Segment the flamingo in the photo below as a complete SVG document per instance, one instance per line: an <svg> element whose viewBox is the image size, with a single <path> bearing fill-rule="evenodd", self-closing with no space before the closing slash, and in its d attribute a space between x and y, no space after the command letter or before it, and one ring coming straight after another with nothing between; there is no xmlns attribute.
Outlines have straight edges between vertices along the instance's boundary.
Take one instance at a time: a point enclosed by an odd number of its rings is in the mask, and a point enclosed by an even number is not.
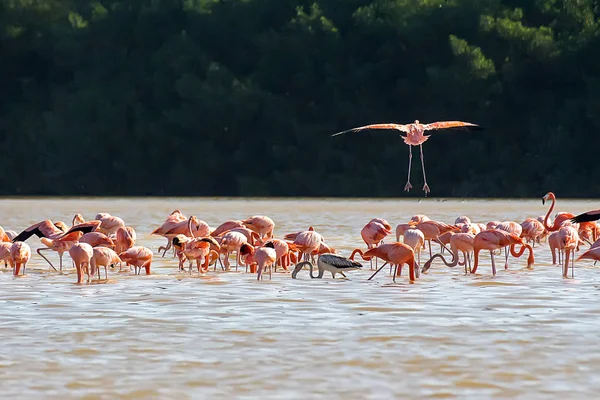
<svg viewBox="0 0 600 400"><path fill-rule="evenodd" d="M284 237L285 240L293 240L293 242L287 244L292 251L296 251L304 256L304 260L307 261L311 258L311 254L315 251L319 249L321 242L325 242L323 236L315 231L311 225L308 230L290 234L286 234ZM303 257L298 257L299 262Z"/></svg>
<svg viewBox="0 0 600 400"><path fill-rule="evenodd" d="M555 194L552 192L548 192L542 199L542 204L545 204L546 201L551 200L552 203L545 217L543 222L545 229L551 232L558 231L560 228L563 222L572 218L576 216L574 214L566 213L559 213L555 219L552 225L549 225L548 222L549 217L553 210L555 206L556 200Z"/></svg>
<svg viewBox="0 0 600 400"><path fill-rule="evenodd" d="M247 243L241 246L240 253L241 253L245 263L249 265L257 264L257 280L261 280L262 272L265 268L269 268L269 280L272 276L271 266L276 262L276 254L273 243L267 242L264 246L255 248Z"/></svg>
<svg viewBox="0 0 600 400"><path fill-rule="evenodd" d="M474 239L474 264L471 273L476 273L479 261L479 254L481 250L489 250L491 257L493 275L496 275L496 271L493 251L509 246L510 246L510 252L513 256L518 258L523 254L525 249L529 250L529 255L527 261L527 268L530 268L534 262L533 248L528 244L527 244L518 236L508 232L496 229L491 229L478 233ZM518 243L522 246L520 251L516 252L513 247ZM509 266L505 265L505 269Z"/></svg>
<svg viewBox="0 0 600 400"><path fill-rule="evenodd" d="M0 261L4 261L5 269L8 265L6 264L11 261L10 250L12 246L13 242L0 242Z"/></svg>
<svg viewBox="0 0 600 400"><path fill-rule="evenodd" d="M31 250L29 246L24 242L17 241L12 244L10 248L10 262L14 269L14 276L20 275L19 274L21 267L23 267L23 274L25 274L26 265L29 260L31 256Z"/></svg>
<svg viewBox="0 0 600 400"><path fill-rule="evenodd" d="M552 255L552 265L556 265L557 263L556 253L558 253L558 263L561 264L562 262L562 256L563 248L561 248L561 245L558 231L551 233L548 237L547 241L549 245Z"/></svg>
<svg viewBox="0 0 600 400"><path fill-rule="evenodd" d="M114 241L115 245L115 252L119 253L123 252L134 246L136 239L136 235L135 231L132 227L126 226L125 228L119 227L116 232L116 236Z"/></svg>
<svg viewBox="0 0 600 400"><path fill-rule="evenodd" d="M401 267L405 264L409 264L409 279L412 284L414 282L419 273L418 266L415 261L414 252L412 248L404 243L395 242L393 243L383 244L375 248L370 249L363 253L361 249L356 249L351 253L350 260L354 260L355 254L359 254L363 260L368 261L373 257L379 257L386 262L367 280L371 280L376 274L380 272L383 267L389 263L396 266L396 270L393 276L393 281L395 282L396 275L400 275Z"/></svg>
<svg viewBox="0 0 600 400"><path fill-rule="evenodd" d="M463 232L453 234L449 243L452 256L452 260L449 262L446 261L442 254L439 253L435 255L426 262L423 267L422 272L426 272L430 267L435 258L440 258L445 265L449 267L454 267L459 264L459 251L463 253L465 264L465 274L467 274L468 270L467 264L470 264L470 259L469 255L474 251L474 241L475 235L471 233L461 233Z"/></svg>
<svg viewBox="0 0 600 400"><path fill-rule="evenodd" d="M481 126L469 122L453 121L443 121L426 124L422 124L416 119L414 123L403 125L392 123L373 124L359 127L336 133L331 136L335 136L350 132L359 132L363 130L373 129L380 130L396 130L406 133L406 136L400 135L409 147L409 157L407 182L404 188L405 191L409 191L413 187L410 183L410 177L412 158L412 146L419 146L423 173L424 183L423 190L427 196L430 191L426 178L422 144L430 138L424 135L424 131L437 130L462 129L467 130L483 130Z"/></svg>
<svg viewBox="0 0 600 400"><path fill-rule="evenodd" d="M91 268L90 275L94 277L96 270L98 273L98 279L101 279L100 270L99 266L104 266L106 279L108 279L107 271L107 267L114 264L123 262L122 261L116 252L108 247L101 247L94 247L92 257L90 261L90 266Z"/></svg>
<svg viewBox="0 0 600 400"><path fill-rule="evenodd" d="M418 223L413 226L422 231L429 245L430 259L432 256L431 241L434 241L440 244L441 248L445 246L439 241L439 236L451 231L457 231L461 230L458 227L440 222L430 220L426 220Z"/></svg>
<svg viewBox="0 0 600 400"><path fill-rule="evenodd" d="M90 279L89 266L90 268L90 262L93 256L93 247L86 243L75 243L69 250L69 254L73 260L75 264L77 272L77 284L81 284L83 280L83 276L84 272L88 276L88 283Z"/></svg>
<svg viewBox="0 0 600 400"><path fill-rule="evenodd" d="M405 233L407 230L412 228L412 225L403 223L402 224L398 224L396 228L396 242L400 242L400 237L403 237Z"/></svg>
<svg viewBox="0 0 600 400"><path fill-rule="evenodd" d="M230 220L223 223L216 228L211 232L211 236L216 237L221 235L230 230L235 228L244 227L244 223L240 220Z"/></svg>
<svg viewBox="0 0 600 400"><path fill-rule="evenodd" d="M382 219L373 219L363 227L361 231L361 237L367 246L368 250L377 246L382 242L385 237L392 233L391 225L386 221ZM376 264L377 266L377 260L375 257ZM372 260L371 262L371 269L372 267Z"/></svg>
<svg viewBox="0 0 600 400"><path fill-rule="evenodd" d="M62 271L62 259L64 252L69 250L73 244L77 243L83 233L93 232L97 229L101 222L97 220L87 222L76 225L64 232L49 220L44 220L29 227L13 238L12 242L25 241L29 238L34 235L38 236L42 242L48 249L37 249L37 253L49 263L52 268L56 271L56 269L53 265L41 252L49 249L58 252L59 256L59 261L60 271Z"/></svg>
<svg viewBox="0 0 600 400"><path fill-rule="evenodd" d="M133 265L135 274L138 275L144 267L147 276L150 272L153 255L151 250L145 247L141 246L135 246L119 254L119 258L124 262L129 265Z"/></svg>
<svg viewBox="0 0 600 400"><path fill-rule="evenodd" d="M357 262L336 254L328 253L320 254L317 264L319 272L317 276L313 276L313 264L307 261L302 262L297 264L291 275L294 280L299 272L306 264L310 267L309 273L311 278L322 278L325 271L329 271L332 275L332 278L335 279L335 275L339 273L344 277L346 277L344 272L363 268L361 264Z"/></svg>
<svg viewBox="0 0 600 400"><path fill-rule="evenodd" d="M108 236L114 235L116 233L117 229L121 227L125 227L125 223L120 217L114 216L108 213L98 213L94 219L101 221L101 225L98 229L99 232L103 233Z"/></svg>
<svg viewBox="0 0 600 400"><path fill-rule="evenodd" d="M225 251L224 262L224 266L228 271L230 267L230 263L229 258L231 253L236 252L236 271L240 261L240 257L239 250L243 244L248 243L248 239L243 233L236 231L228 231L221 236L221 240L220 247Z"/></svg>
<svg viewBox="0 0 600 400"><path fill-rule="evenodd" d="M165 255L167 250L171 249L171 241L173 234L170 238L166 234L166 232L177 226L182 222L188 219L178 210L174 210L166 219L161 226L152 231L150 235L159 235L167 238L167 244L165 247L161 246L158 249L159 254L161 250L164 250L162 256L163 258Z"/></svg>
<svg viewBox="0 0 600 400"><path fill-rule="evenodd" d="M266 216L254 216L241 222L249 229L257 233L261 241L266 240L273 237L273 233L275 225L274 221L270 218Z"/></svg>
<svg viewBox="0 0 600 400"><path fill-rule="evenodd" d="M10 237L3 228L3 227L0 226L0 242L11 242L12 239Z"/></svg>
<svg viewBox="0 0 600 400"><path fill-rule="evenodd" d="M411 228L413 229L409 229L405 232L403 240L405 244L409 245L413 250L417 256L418 264L420 264L420 253L423 247L424 247L425 239L423 232L415 228Z"/></svg>
<svg viewBox="0 0 600 400"><path fill-rule="evenodd" d="M540 244L540 239L543 235L545 231L545 227L544 227L543 223L534 218L528 218L521 223L522 230L521 237L527 241L527 242L532 241L534 248L536 242Z"/></svg>
<svg viewBox="0 0 600 400"><path fill-rule="evenodd" d="M568 273L569 261L571 258L571 265L572 277L574 277L574 261L575 263L574 255L575 251L579 244L579 235L577 229L573 225L567 224L569 225L564 225L559 229L558 234L560 246L564 249L564 257L563 278L568 278Z"/></svg>
<svg viewBox="0 0 600 400"><path fill-rule="evenodd" d="M79 240L80 243L88 243L93 247L102 246L112 248L116 247L114 241L104 234L96 231L97 232L91 232L83 234Z"/></svg>

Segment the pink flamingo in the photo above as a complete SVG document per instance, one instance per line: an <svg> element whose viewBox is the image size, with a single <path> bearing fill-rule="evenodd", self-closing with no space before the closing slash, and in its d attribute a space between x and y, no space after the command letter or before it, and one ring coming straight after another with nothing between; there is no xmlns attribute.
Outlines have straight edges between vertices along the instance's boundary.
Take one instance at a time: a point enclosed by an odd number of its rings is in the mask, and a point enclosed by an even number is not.
<svg viewBox="0 0 600 400"><path fill-rule="evenodd" d="M257 266L257 280L261 279L263 270L268 267L269 271L269 279L271 279L272 275L271 269L277 258L273 243L267 242L264 246L255 248L247 244L242 245L240 251L245 263L249 265L256 264Z"/></svg>
<svg viewBox="0 0 600 400"><path fill-rule="evenodd" d="M15 276L19 275L21 267L23 268L23 275L25 273L26 266L31 256L31 250L29 246L24 242L17 241L17 242L12 243L10 250L10 262L14 269L14 274Z"/></svg>
<svg viewBox="0 0 600 400"><path fill-rule="evenodd" d="M458 232L459 228L455 226L436 221L429 220L427 221L423 221L413 226L422 231L425 237L428 242L430 254L430 259L432 256L431 241L434 241L440 244L441 247L445 246L439 241L439 236L451 231Z"/></svg>
<svg viewBox="0 0 600 400"><path fill-rule="evenodd" d="M135 230L131 227L126 226L125 228L120 227L116 232L116 237L114 241L115 245L115 250L117 254L121 253L127 250L135 245L136 239L136 235Z"/></svg>
<svg viewBox="0 0 600 400"><path fill-rule="evenodd" d="M564 257L563 278L568 278L568 272L569 262L571 259L571 265L572 277L574 277L574 261L575 263L574 255L575 251L579 244L579 235L577 229L573 225L567 224L563 224L558 232L559 245L563 248L565 253Z"/></svg>
<svg viewBox="0 0 600 400"><path fill-rule="evenodd" d="M562 255L563 249L561 246L560 236L558 231L551 233L548 237L548 242L552 255L552 264L555 265L557 264L557 260L556 253L558 253L558 264L562 264Z"/></svg>
<svg viewBox="0 0 600 400"><path fill-rule="evenodd" d="M83 235L79 240L80 243L88 243L93 247L102 246L112 248L116 247L114 241L106 235L100 232L90 232Z"/></svg>
<svg viewBox="0 0 600 400"><path fill-rule="evenodd" d="M386 262L367 280L371 280L384 267L389 263L396 266L397 271L393 274L393 279L395 283L396 275L400 275L402 265L408 264L409 268L409 279L412 284L416 278L416 273L419 274L415 260L413 248L403 243L395 242L393 243L383 244L375 248L370 249L363 253L361 249L354 249L349 259L353 261L356 254L359 254L363 260L368 261L373 257L378 257Z"/></svg>
<svg viewBox="0 0 600 400"><path fill-rule="evenodd" d="M165 237L167 240L167 245L163 247L161 245L158 249L159 254L162 249L163 251L162 257L165 257L166 251L170 249L172 244L171 242L173 235L167 236L166 233L172 229L179 226L179 222L180 223L188 219L178 210L174 210L166 219L161 226L152 231L150 235L159 235Z"/></svg>
<svg viewBox="0 0 600 400"><path fill-rule="evenodd" d="M216 228L211 232L211 236L215 237L219 236L232 229L237 228L244 227L243 221L239 220L230 220L223 223Z"/></svg>
<svg viewBox="0 0 600 400"><path fill-rule="evenodd" d="M12 246L13 242L0 242L0 261L4 261L5 268L8 266L7 263L11 262L10 250Z"/></svg>
<svg viewBox="0 0 600 400"><path fill-rule="evenodd" d="M90 268L91 266L90 276L94 276L97 270L98 274L98 279L101 279L100 271L99 267L103 266L105 270L105 276L108 280L107 270L108 266L115 264L123 262L115 251L109 248L100 246L93 248L93 255L90 261Z"/></svg>
<svg viewBox="0 0 600 400"><path fill-rule="evenodd" d="M231 253L236 252L236 271L240 261L240 249L243 244L248 243L248 239L243 233L235 231L228 231L221 236L222 239L220 244L221 248L225 251L224 264L225 268L229 271L230 265L229 257Z"/></svg>
<svg viewBox="0 0 600 400"><path fill-rule="evenodd" d="M471 272L474 274L477 270L479 262L479 254L481 250L489 250L491 257L493 275L496 275L495 261L493 251L509 246L510 246L510 252L513 256L519 258L523 253L526 248L529 252L529 256L527 262L527 268L530 268L534 262L533 248L528 244L524 243L522 239L516 235L497 229L491 229L478 233L474 239L474 265ZM522 246L519 252L515 252L514 248L517 243ZM505 269L509 266L505 265Z"/></svg>
<svg viewBox="0 0 600 400"><path fill-rule="evenodd" d="M361 237L367 246L368 250L377 246L382 242L385 237L392 233L391 225L386 221L381 219L373 219L363 227L361 231ZM377 265L377 258L375 258L375 265ZM373 267L371 259L371 268Z"/></svg>
<svg viewBox="0 0 600 400"><path fill-rule="evenodd" d="M273 233L275 225L274 221L270 218L266 216L254 216L241 222L249 229L257 233L261 241L268 239L273 237Z"/></svg>
<svg viewBox="0 0 600 400"><path fill-rule="evenodd" d="M452 260L449 262L446 261L442 254L439 253L435 255L426 262L423 267L422 272L426 272L430 267L435 258L440 258L445 265L449 267L454 267L459 264L459 252L462 252L465 260L465 274L468 274L468 267L470 270L470 255L474 249L474 240L475 236L471 233L461 233L463 232L453 234L449 243L452 256Z"/></svg>
<svg viewBox="0 0 600 400"><path fill-rule="evenodd" d="M540 243L540 239L543 235L545 231L544 225L536 219L532 218L528 218L521 223L522 230L521 237L528 242L530 241L534 244L531 246L535 247L535 243Z"/></svg>
<svg viewBox="0 0 600 400"><path fill-rule="evenodd" d="M318 234L314 229L310 231L311 227L306 231L300 232L296 234L289 234L284 237L287 240L291 240L287 238L294 236L293 243L288 243L289 248L293 251L296 251L300 253L298 258L299 262L303 259L306 261L310 261L312 253L316 251L320 246L320 243L324 241L322 235ZM305 257L301 257L302 254Z"/></svg>
<svg viewBox="0 0 600 400"><path fill-rule="evenodd" d="M102 222L98 230L108 236L114 235L116 233L117 229L121 227L125 227L125 223L120 217L114 216L108 213L98 213L94 219Z"/></svg>
<svg viewBox="0 0 600 400"><path fill-rule="evenodd" d="M149 275L151 267L153 255L151 250L145 247L141 246L135 246L119 254L119 258L124 262L129 265L133 265L135 274L138 275L140 274L142 268L144 268L146 272L146 275Z"/></svg>
<svg viewBox="0 0 600 400"><path fill-rule="evenodd" d="M481 126L472 123L459 121L443 121L426 124L422 124L416 119L414 123L403 125L392 123L373 124L359 127L336 133L331 136L336 136L348 132L358 132L371 129L382 130L394 130L406 133L406 136L400 135L409 147L409 161L407 182L404 188L405 191L409 191L413 187L410 183L410 175L412 160L412 146L419 146L424 180L423 190L426 194L430 192L426 179L422 145L430 136L424 136L425 131L438 130L460 129L469 130L483 130Z"/></svg>
<svg viewBox="0 0 600 400"><path fill-rule="evenodd" d="M405 244L409 245L417 256L418 264L420 264L420 253L424 246L425 242L425 237L422 231L419 230L419 229L413 228L409 229L405 232L403 240Z"/></svg>
<svg viewBox="0 0 600 400"><path fill-rule="evenodd" d="M91 260L93 256L93 248L89 244L85 243L75 243L69 250L69 254L73 260L75 264L77 272L77 284L81 284L83 281L83 274L86 273L89 282L90 278L89 269Z"/></svg>

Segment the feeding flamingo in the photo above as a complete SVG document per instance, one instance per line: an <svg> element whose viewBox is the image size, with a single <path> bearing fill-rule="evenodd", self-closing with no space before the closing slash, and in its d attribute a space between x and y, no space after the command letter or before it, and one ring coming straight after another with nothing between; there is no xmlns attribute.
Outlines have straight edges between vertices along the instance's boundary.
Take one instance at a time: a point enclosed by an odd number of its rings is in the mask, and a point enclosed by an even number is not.
<svg viewBox="0 0 600 400"><path fill-rule="evenodd" d="M529 268L533 265L534 261L533 249L530 245L525 243L520 237L502 230L495 229L491 229L478 233L474 239L474 264L471 272L476 274L479 262L479 254L481 250L488 250L490 251L493 275L496 275L496 270L494 256L494 251L510 245L510 254L517 258L523 254L525 249L529 250L529 255L527 261L527 268ZM517 243L522 246L519 252L515 252L514 248ZM505 270L508 266L506 263Z"/></svg>
<svg viewBox="0 0 600 400"><path fill-rule="evenodd" d="M319 259L317 261L317 266L320 273L316 276L313 275L313 263L306 261L297 264L294 269L291 276L295 280L298 273L303 267L307 265L310 267L309 274L311 278L322 278L325 271L331 272L333 280L335 279L335 275L339 273L344 277L346 277L345 272L362 268L361 264L357 262L336 254L329 253L325 253L320 255Z"/></svg>
<svg viewBox="0 0 600 400"><path fill-rule="evenodd" d="M355 254L359 254L365 261L369 261L373 257L378 257L386 262L367 280L371 280L383 267L389 263L396 266L396 270L393 276L393 280L395 283L396 275L400 275L401 267L405 264L409 264L409 279L412 284L414 282L419 273L416 263L413 248L403 243L395 242L393 243L383 244L375 248L370 249L363 253L362 250L358 249L353 250L349 259L354 260Z"/></svg>
<svg viewBox="0 0 600 400"><path fill-rule="evenodd" d="M27 263L31 256L31 251L30 246L23 242L19 241L12 243L10 250L10 262L14 269L14 276L20 275L19 274L21 267L23 268L23 274L25 274L25 270Z"/></svg>

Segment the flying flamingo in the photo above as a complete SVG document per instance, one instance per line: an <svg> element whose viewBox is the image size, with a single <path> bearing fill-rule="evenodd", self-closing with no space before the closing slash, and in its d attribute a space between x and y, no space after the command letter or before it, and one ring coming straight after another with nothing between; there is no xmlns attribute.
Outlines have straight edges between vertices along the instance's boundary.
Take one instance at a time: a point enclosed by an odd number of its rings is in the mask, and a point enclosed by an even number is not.
<svg viewBox="0 0 600 400"><path fill-rule="evenodd" d="M19 242L12 243L10 250L10 260L13 267L15 276L19 275L21 267L23 267L23 274L25 274L26 265L29 260L31 256L31 251L30 247L26 243L17 241Z"/></svg>
<svg viewBox="0 0 600 400"><path fill-rule="evenodd" d="M430 138L424 135L424 131L435 130L464 129L465 130L483 130L481 126L467 122L455 121L444 121L427 124L422 124L416 119L415 123L403 125L392 123L375 124L354 128L334 134L334 136L349 132L358 132L369 129L388 130L396 130L406 133L406 136L400 135L409 147L409 158L407 182L404 188L405 191L409 191L413 187L410 183L410 177L412 158L412 146L420 146L420 151L424 182L423 190L426 194L430 192L426 179L425 169L422 144Z"/></svg>
<svg viewBox="0 0 600 400"><path fill-rule="evenodd" d="M412 284L415 280L415 273L419 273L415 260L413 248L403 243L395 242L391 243L383 244L375 248L370 249L363 253L362 250L358 249L353 250L349 259L354 260L355 254L359 254L365 261L369 261L373 257L378 257L386 262L367 280L371 280L383 267L389 263L396 266L397 272L394 273L393 280L395 282L396 275L400 275L401 267L405 264L409 264L409 279Z"/></svg>
<svg viewBox="0 0 600 400"><path fill-rule="evenodd" d="M489 250L491 257L493 275L496 275L496 269L493 251L509 246L510 246L510 253L517 258L523 254L525 249L529 250L529 255L527 261L527 268L530 268L534 262L533 248L528 244L527 244L518 236L508 232L496 229L491 229L478 233L474 239L474 264L471 272L474 274L477 270L479 262L479 254L481 250ZM515 252L514 248L517 243L522 246L519 252ZM505 269L508 267L506 264Z"/></svg>

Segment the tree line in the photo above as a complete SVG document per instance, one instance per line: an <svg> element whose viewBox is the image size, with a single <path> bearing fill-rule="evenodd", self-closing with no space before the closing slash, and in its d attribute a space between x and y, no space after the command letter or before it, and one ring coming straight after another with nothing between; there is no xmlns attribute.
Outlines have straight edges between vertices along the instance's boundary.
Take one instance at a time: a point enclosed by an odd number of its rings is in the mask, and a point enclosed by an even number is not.
<svg viewBox="0 0 600 400"><path fill-rule="evenodd" d="M331 137L334 132L371 123L455 120L474 122L486 128L480 132L435 132L423 148L432 196L487 197L539 197L551 189L561 197L600 197L600 187L595 181L600 109L600 0L587 0L0 0L0 142L4 151L0 163L4 172L0 195L187 195L210 196L422 196L419 157L413 157L413 191L404 193L409 150L397 133L381 131Z"/></svg>

